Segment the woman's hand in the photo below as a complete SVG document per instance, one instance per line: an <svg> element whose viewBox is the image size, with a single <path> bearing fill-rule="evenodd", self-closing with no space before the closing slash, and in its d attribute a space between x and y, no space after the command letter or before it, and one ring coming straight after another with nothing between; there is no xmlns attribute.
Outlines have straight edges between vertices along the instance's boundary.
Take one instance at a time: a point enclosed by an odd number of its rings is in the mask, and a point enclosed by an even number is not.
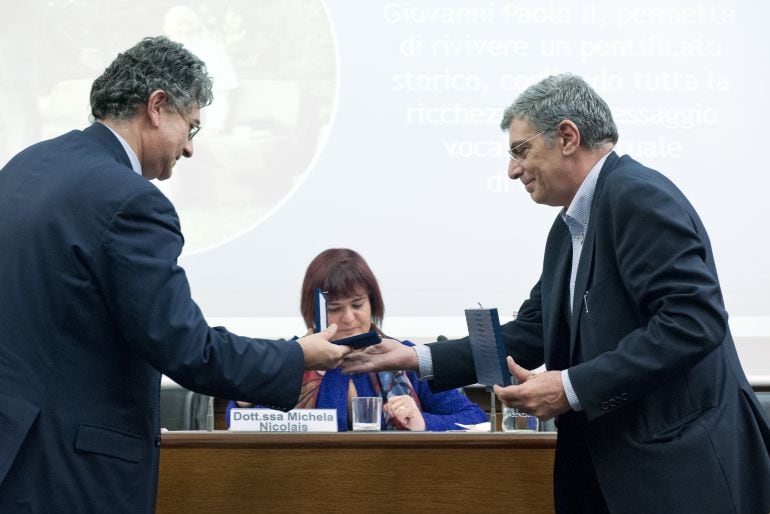
<svg viewBox="0 0 770 514"><path fill-rule="evenodd" d="M425 421L423 416L412 397L408 395L391 396L383 407L383 410L393 418L398 421L401 426L411 431L425 431L426 427Z"/></svg>

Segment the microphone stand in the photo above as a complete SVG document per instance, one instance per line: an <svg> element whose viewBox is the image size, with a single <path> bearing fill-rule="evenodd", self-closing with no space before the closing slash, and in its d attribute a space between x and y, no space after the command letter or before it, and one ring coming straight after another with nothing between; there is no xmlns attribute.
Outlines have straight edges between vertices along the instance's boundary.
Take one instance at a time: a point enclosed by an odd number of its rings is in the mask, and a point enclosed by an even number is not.
<svg viewBox="0 0 770 514"><path fill-rule="evenodd" d="M209 395L208 400L206 420L206 430L210 432L214 431L214 397Z"/></svg>

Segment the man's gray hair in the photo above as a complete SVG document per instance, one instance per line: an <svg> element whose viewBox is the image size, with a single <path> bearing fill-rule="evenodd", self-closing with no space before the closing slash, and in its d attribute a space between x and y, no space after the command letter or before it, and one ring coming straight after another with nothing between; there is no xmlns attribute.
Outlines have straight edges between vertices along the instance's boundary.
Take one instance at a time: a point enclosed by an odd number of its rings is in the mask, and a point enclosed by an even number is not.
<svg viewBox="0 0 770 514"><path fill-rule="evenodd" d="M570 120L578 127L581 137L581 146L594 150L607 142L616 143L618 139L618 132L608 105L581 77L571 74L562 74L548 77L528 88L518 96L512 105L505 110L501 124L502 130L507 131L514 118L522 118L532 123L538 132L543 132L545 137L550 136L561 121Z"/></svg>
<svg viewBox="0 0 770 514"><path fill-rule="evenodd" d="M204 107L213 101L212 79L207 72L205 63L181 45L162 36L145 38L133 47L119 55L92 84L90 96L92 118L98 120L110 118L117 119L127 119L134 115L140 105L146 103L153 92L161 89L167 94L167 107L174 112L186 111L194 105Z"/></svg>

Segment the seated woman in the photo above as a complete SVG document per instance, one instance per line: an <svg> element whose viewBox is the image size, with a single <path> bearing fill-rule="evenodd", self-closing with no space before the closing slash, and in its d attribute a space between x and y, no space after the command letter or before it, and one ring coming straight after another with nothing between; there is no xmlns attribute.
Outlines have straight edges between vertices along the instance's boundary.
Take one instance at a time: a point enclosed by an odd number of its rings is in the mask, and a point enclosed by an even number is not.
<svg viewBox="0 0 770 514"><path fill-rule="evenodd" d="M349 411L351 398L358 396L383 396L383 413L382 428L387 430L440 431L459 429L456 423L475 424L487 421L487 416L478 406L457 390L435 393L431 392L427 383L419 380L413 372L386 372L355 374L344 374L339 368L329 371L309 371L305 373L297 408L318 408L337 409L338 431L348 431L351 424ZM301 311L307 327L313 332L314 318L314 291L319 287L327 294L328 324L335 323L338 328L334 340L375 330L383 336L380 326L384 313L384 305L377 281L368 265L357 252L347 249L327 249L310 262L303 281L301 297ZM227 408L227 418L229 423L231 408L252 406L242 402L230 402ZM410 341L402 341L406 346L415 346Z"/></svg>

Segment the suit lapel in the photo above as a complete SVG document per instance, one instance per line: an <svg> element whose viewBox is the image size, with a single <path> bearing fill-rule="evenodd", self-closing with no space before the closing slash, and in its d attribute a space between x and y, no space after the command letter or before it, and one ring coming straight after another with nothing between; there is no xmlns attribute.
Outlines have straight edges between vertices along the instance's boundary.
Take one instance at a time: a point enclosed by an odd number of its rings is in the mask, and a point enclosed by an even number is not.
<svg viewBox="0 0 770 514"><path fill-rule="evenodd" d="M589 281L593 270L595 243L595 229L597 222L594 216L603 187L607 177L614 168L619 158L613 150L607 158L600 172L595 188L590 210L588 227L586 233L576 276L570 328L570 355L575 355L575 347L577 340L581 310L585 308L585 298Z"/></svg>
<svg viewBox="0 0 770 514"><path fill-rule="evenodd" d="M553 282L546 287L544 283L544 291L549 291L549 296L544 314L548 316L545 323L545 331L544 336L546 348L545 360L549 369L565 369L568 364L568 349L564 348L566 340L566 333L560 325L566 319L561 316L566 304L565 299L568 295L569 277L571 266L571 256L572 252L571 241L568 230L561 220L557 221L563 225L563 232L554 255L556 260L552 277Z"/></svg>

